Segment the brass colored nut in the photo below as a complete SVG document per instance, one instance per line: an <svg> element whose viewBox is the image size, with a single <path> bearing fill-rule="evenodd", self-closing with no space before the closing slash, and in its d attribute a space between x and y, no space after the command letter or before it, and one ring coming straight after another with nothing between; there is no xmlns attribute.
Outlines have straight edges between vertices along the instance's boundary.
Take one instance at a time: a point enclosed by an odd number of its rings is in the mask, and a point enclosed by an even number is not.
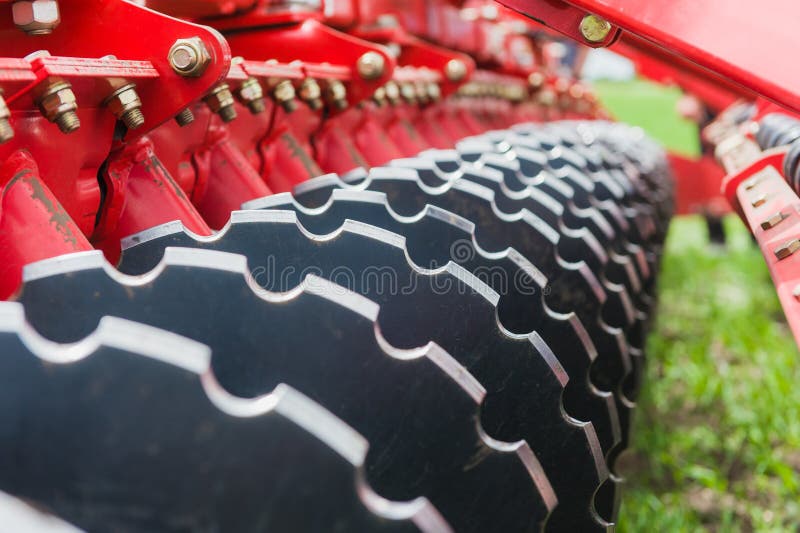
<svg viewBox="0 0 800 533"><path fill-rule="evenodd" d="M214 88L203 100L213 112L218 114L225 123L230 122L236 118L237 114L234 106L235 102L233 95L230 90L228 84L224 83Z"/></svg>
<svg viewBox="0 0 800 533"><path fill-rule="evenodd" d="M0 144L7 142L14 137L14 131L10 122L11 113L3 97L2 89L0 92Z"/></svg>
<svg viewBox="0 0 800 533"><path fill-rule="evenodd" d="M327 84L324 95L327 102L337 110L342 110L346 109L348 105L347 98L347 91L345 85L339 80L330 80Z"/></svg>
<svg viewBox="0 0 800 533"><path fill-rule="evenodd" d="M183 76L190 77L200 77L211 63L211 57L209 52L201 38L197 37L184 39L178 39L172 46L168 54L169 63L175 72Z"/></svg>
<svg viewBox="0 0 800 533"><path fill-rule="evenodd" d="M49 121L57 124L60 130L64 133L72 133L80 127L80 121L76 113L77 109L77 104L76 97L68 82L60 80L54 80L38 95L37 102L41 112Z"/></svg>
<svg viewBox="0 0 800 533"><path fill-rule="evenodd" d="M416 104L416 90L413 84L409 82L405 82L400 84L400 93L403 99L412 104Z"/></svg>
<svg viewBox="0 0 800 533"><path fill-rule="evenodd" d="M271 97L288 113L293 112L297 106L295 89L291 81L285 78L284 80L278 81L271 90Z"/></svg>
<svg viewBox="0 0 800 533"><path fill-rule="evenodd" d="M441 99L442 94L441 89L438 83L434 82L429 82L426 87L427 92L428 96L431 101L435 102Z"/></svg>
<svg viewBox="0 0 800 533"><path fill-rule="evenodd" d="M367 51L357 61L357 70L360 76L366 80L373 80L382 76L385 68L385 61L384 56L374 51Z"/></svg>
<svg viewBox="0 0 800 533"><path fill-rule="evenodd" d="M767 230L775 227L784 220L790 216L785 213L781 212L777 212L760 223L762 229Z"/></svg>
<svg viewBox="0 0 800 533"><path fill-rule="evenodd" d="M378 87L374 92L372 98L373 102L379 107L384 106L387 102L386 90L385 87Z"/></svg>
<svg viewBox="0 0 800 533"><path fill-rule="evenodd" d="M385 91L385 96L389 103L393 106L398 104L400 100L401 96L401 92L398 84L393 81L389 81L384 87Z"/></svg>
<svg viewBox="0 0 800 533"><path fill-rule="evenodd" d="M800 240L794 239L788 241L773 251L779 260L785 259L795 253L800 247Z"/></svg>
<svg viewBox="0 0 800 533"><path fill-rule="evenodd" d="M305 102L311 109L316 111L322 108L323 103L321 98L322 92L318 83L312 78L306 78L300 85L297 92L301 100Z"/></svg>
<svg viewBox="0 0 800 533"><path fill-rule="evenodd" d="M181 127L185 127L195 121L195 117L191 109L187 107L178 113L175 117L175 122Z"/></svg>
<svg viewBox="0 0 800 533"><path fill-rule="evenodd" d="M757 186L761 181L762 180L762 176L761 175L757 175L744 181L743 184L745 190L751 190Z"/></svg>
<svg viewBox="0 0 800 533"><path fill-rule="evenodd" d="M239 98L248 108L253 115L264 112L266 108L263 89L259 81L255 77L250 77L242 83L238 91Z"/></svg>
<svg viewBox="0 0 800 533"><path fill-rule="evenodd" d="M581 34L587 42L599 43L606 39L612 28L611 24L609 22L602 18L592 14L588 14L582 18L579 28Z"/></svg>
<svg viewBox="0 0 800 533"><path fill-rule="evenodd" d="M767 199L766 195L762 194L751 201L751 205L755 208L759 207L765 204Z"/></svg>
<svg viewBox="0 0 800 533"><path fill-rule="evenodd" d="M444 72L448 80L452 82L458 82L464 79L467 74L467 66L461 59L452 59L445 65Z"/></svg>
<svg viewBox="0 0 800 533"><path fill-rule="evenodd" d="M429 102L429 99L427 89L427 83L419 81L414 83L414 86L417 100L422 104L425 104Z"/></svg>
<svg viewBox="0 0 800 533"><path fill-rule="evenodd" d="M538 71L531 73L528 77L528 82L532 90L537 90L541 88L544 84L546 80L544 74Z"/></svg>
<svg viewBox="0 0 800 533"><path fill-rule="evenodd" d="M105 101L104 103L115 116L124 123L129 130L135 129L144 125L144 117L141 110L142 103L135 89L135 84L128 84L113 92Z"/></svg>
<svg viewBox="0 0 800 533"><path fill-rule="evenodd" d="M60 16L58 2L57 0L18 0L12 6L12 13L14 24L20 29L30 35L43 35L50 34L60 24Z"/></svg>

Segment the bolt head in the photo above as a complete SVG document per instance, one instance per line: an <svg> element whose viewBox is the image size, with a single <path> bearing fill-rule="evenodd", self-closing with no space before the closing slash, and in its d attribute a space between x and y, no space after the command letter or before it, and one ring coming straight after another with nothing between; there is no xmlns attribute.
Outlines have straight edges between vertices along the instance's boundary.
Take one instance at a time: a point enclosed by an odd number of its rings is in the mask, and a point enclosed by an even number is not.
<svg viewBox="0 0 800 533"><path fill-rule="evenodd" d="M43 35L51 33L60 23L60 14L57 0L21 0L15 2L12 6L12 14L15 25L20 29L31 35Z"/></svg>
<svg viewBox="0 0 800 533"><path fill-rule="evenodd" d="M171 66L175 72L182 76L191 77L198 77L203 74L211 62L211 56L201 38L196 37L185 39L178 39L172 46L168 54L168 59Z"/></svg>
<svg viewBox="0 0 800 533"><path fill-rule="evenodd" d="M775 248L774 252L778 260L784 259L790 256L796 252L800 249L800 240L796 239L793 239L788 241L776 249Z"/></svg>
<svg viewBox="0 0 800 533"><path fill-rule="evenodd" d="M249 78L239 88L238 94L242 101L246 103L252 102L263 99L264 95L263 88L256 78Z"/></svg>
<svg viewBox="0 0 800 533"><path fill-rule="evenodd" d="M385 65L385 61L384 56L374 51L368 51L361 56L357 61L357 69L360 76L366 80L373 80L381 77L384 71Z"/></svg>
<svg viewBox="0 0 800 533"><path fill-rule="evenodd" d="M776 226L784 220L790 216L782 212L777 212L760 223L762 229L767 230L772 228Z"/></svg>
<svg viewBox="0 0 800 533"><path fill-rule="evenodd" d="M447 79L453 82L458 82L464 79L467 74L467 66L461 59L451 59L445 66L444 72Z"/></svg>
<svg viewBox="0 0 800 533"><path fill-rule="evenodd" d="M226 84L221 84L212 90L203 100L213 112L219 114L225 118L223 115L230 115L228 109L234 110L235 101L229 86ZM226 122L235 118L235 110L233 116L230 120L226 120Z"/></svg>
<svg viewBox="0 0 800 533"><path fill-rule="evenodd" d="M599 43L605 40L609 34L612 28L611 24L609 22L602 18L592 14L587 14L582 20L579 27L581 35L583 36L586 41L593 43Z"/></svg>

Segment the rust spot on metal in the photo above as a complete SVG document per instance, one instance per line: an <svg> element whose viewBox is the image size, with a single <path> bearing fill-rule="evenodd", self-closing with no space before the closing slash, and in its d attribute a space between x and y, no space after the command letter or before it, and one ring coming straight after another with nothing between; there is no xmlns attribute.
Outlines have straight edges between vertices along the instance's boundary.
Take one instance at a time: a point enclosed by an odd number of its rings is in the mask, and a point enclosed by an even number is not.
<svg viewBox="0 0 800 533"><path fill-rule="evenodd" d="M281 139L288 145L292 153L292 156L300 160L300 161L310 176L317 176L322 174L322 171L316 163L299 143L291 133L286 132L281 135Z"/></svg>
<svg viewBox="0 0 800 533"><path fill-rule="evenodd" d="M147 166L153 176L154 180L158 186L163 187L165 181L170 184L172 187L176 195L183 200L189 203L189 200L184 192L175 180L171 176L167 170L156 156L152 156L148 160ZM155 177L160 175L162 179Z"/></svg>
<svg viewBox="0 0 800 533"><path fill-rule="evenodd" d="M11 187L16 181L25 180L31 189L31 198L43 206L50 216L49 222L55 225L56 230L72 248L79 250L79 237L73 231L71 226L75 223L70 216L57 201L54 202L39 180L34 176L28 177L33 172L29 169L25 169L17 173L10 181L8 187Z"/></svg>

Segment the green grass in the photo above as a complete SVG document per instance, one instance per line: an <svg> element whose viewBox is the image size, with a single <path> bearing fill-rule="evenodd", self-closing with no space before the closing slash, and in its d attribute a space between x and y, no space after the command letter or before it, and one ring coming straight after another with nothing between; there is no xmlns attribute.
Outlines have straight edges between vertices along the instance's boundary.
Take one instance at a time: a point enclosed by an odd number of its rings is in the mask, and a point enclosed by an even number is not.
<svg viewBox="0 0 800 533"><path fill-rule="evenodd" d="M725 252L707 246L704 222L696 217L675 219L670 231L660 281L660 303L653 333L649 339L647 376L635 422L633 447L619 468L629 481L624 494L619 527L622 532L709 531L799 531L800 525L800 356L786 324L763 259L742 224L732 216L725 221L730 243Z"/></svg>
<svg viewBox="0 0 800 533"><path fill-rule="evenodd" d="M598 81L593 84L600 100L613 115L618 120L641 127L670 150L689 156L699 156L698 128L695 124L680 117L675 111L675 107L682 94L678 88L668 88L643 80L636 80L627 82Z"/></svg>

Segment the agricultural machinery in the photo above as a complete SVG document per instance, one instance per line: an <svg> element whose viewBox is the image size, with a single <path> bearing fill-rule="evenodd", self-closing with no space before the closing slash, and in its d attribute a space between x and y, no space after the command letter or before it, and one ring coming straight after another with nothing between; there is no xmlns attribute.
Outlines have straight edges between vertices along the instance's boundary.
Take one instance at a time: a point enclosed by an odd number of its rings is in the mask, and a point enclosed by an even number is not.
<svg viewBox="0 0 800 533"><path fill-rule="evenodd" d="M800 335L800 217L800 72L774 60L774 50L792 50L800 3L772 0L765 6L721 0L69 0L0 0L0 419L0 523L9 531L613 531L624 482L615 465L628 443L646 358L645 340L656 303L656 283L666 230L672 213L736 211L747 224L764 253L792 330ZM588 50L602 46L627 56L649 79L678 85L701 104L704 156L694 160L667 153L639 129L615 122L577 75Z"/></svg>

